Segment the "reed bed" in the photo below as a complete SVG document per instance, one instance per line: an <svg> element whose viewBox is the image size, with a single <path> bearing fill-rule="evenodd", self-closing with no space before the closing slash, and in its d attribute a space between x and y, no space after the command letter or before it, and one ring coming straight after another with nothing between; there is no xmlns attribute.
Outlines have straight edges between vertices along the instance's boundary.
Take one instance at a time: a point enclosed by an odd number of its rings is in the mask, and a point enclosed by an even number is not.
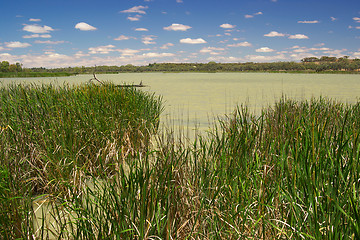
<svg viewBox="0 0 360 240"><path fill-rule="evenodd" d="M7 209L3 226L20 217L22 222L15 221L12 228L2 228L2 233L12 234L27 239L229 239L360 239L359 195L360 173L359 159L360 103L350 105L323 98L301 101L282 98L274 106L264 109L260 116L252 115L245 106L239 106L233 113L220 120L209 133L200 135L192 142L186 143L183 138L177 139L172 129L163 129L157 133L153 123L147 126L142 123L158 118L161 103L156 98L154 115L136 106L126 109L120 107L125 126L117 123L112 113L113 103L98 114L85 119L79 117L94 103L102 106L110 93L104 92L115 87L111 85L72 88L70 92L87 91L80 98L92 99L99 95L104 98L89 102L83 107L76 98L73 115L78 117L70 121L66 117L61 118L70 129L59 133L49 132L47 136L62 139L60 149L45 137L35 137L35 133L46 135L46 129L52 129L61 124L57 119L57 107L53 115L46 115L48 120L54 118L54 127L43 122L34 125L21 119L27 131L17 136L15 126L2 122L1 144L7 149L2 155L1 173L3 177L0 183L2 208ZM35 217L30 210L34 192L50 193L53 201L48 201L37 224L31 224ZM60 176L44 184L35 177L43 178L39 165L30 164L36 157L50 161L46 166L46 174ZM114 137L119 125L124 129L134 126L131 134L123 130L120 138ZM16 121L17 117L8 108L0 114L8 114L7 118ZM23 102L12 109L18 111L26 105L35 106L36 101L31 104ZM30 144L47 146L38 154ZM53 166L50 160L54 154L61 160ZM93 135L90 126L104 127ZM80 131L76 126L86 124L87 131ZM16 190L30 186L24 195ZM22 112L22 116L36 111L32 109ZM84 174L82 181L77 180L78 173ZM57 172L68 173L69 178L65 178ZM9 141L16 136L25 140ZM62 93L66 100L72 97ZM73 134L66 139L66 133ZM128 125L134 122L139 125ZM93 108L100 111L100 107Z"/></svg>
<svg viewBox="0 0 360 240"><path fill-rule="evenodd" d="M24 213L27 219L33 216L24 207L31 205L32 197L47 194L48 198L69 198L69 192L79 192L87 176L95 177L100 176L112 177L117 170L119 165L127 155L134 155L148 151L148 143L152 134L156 131L159 123L159 116L162 109L161 98L130 88L119 88L110 83L103 86L91 84L78 86L24 85L14 85L0 89L0 155L2 180L0 185L1 199L1 219L5 221L1 228L1 234L9 239L23 237L22 231L29 232L26 228L33 225L23 221Z"/></svg>

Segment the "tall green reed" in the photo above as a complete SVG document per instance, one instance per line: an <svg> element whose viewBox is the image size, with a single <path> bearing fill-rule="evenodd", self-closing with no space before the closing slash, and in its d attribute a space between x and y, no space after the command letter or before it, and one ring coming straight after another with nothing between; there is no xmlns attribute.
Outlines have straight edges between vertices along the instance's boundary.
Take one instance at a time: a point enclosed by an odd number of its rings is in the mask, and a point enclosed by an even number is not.
<svg viewBox="0 0 360 240"><path fill-rule="evenodd" d="M91 239L98 238L121 239L359 239L359 155L360 103L349 105L323 98L306 101L296 101L283 98L272 107L264 109L259 116L252 115L246 107L240 106L232 114L221 120L209 134L196 137L193 143L186 144L182 138L176 140L173 130L159 132L153 139L144 137L155 133L145 122L138 108L129 112L121 112L127 120L120 144L112 142L107 146L101 136L114 136L114 132L108 130L112 123L104 122L105 127L90 141L93 145L102 146L101 151L95 151L101 160L91 158L81 150L79 156L80 166L90 166L79 173L87 174L79 184L74 177L63 181L62 187L67 194L58 195L49 206L52 217L44 214L42 227L33 235L42 238L52 235L60 238ZM92 167L98 161L107 164L115 155L122 159L113 165ZM87 124L95 129L100 120L92 116L90 111ZM83 98L94 99L101 91L102 86L93 88L99 92L87 92ZM77 128L73 127L59 135L63 139L66 133L76 134ZM105 115L111 112L112 103L104 113L99 108L94 108ZM89 133L82 132L77 137L87 139ZM86 110L76 99L76 108ZM139 124L130 128L132 120ZM31 132L26 132L27 139L31 139ZM158 143L148 147L155 138ZM78 121L69 119L75 127ZM62 167L66 170L66 161L62 161ZM72 140L71 147L80 140ZM65 147L68 140L62 140ZM95 105L103 103L100 99ZM9 147L8 152L15 151Z"/></svg>
<svg viewBox="0 0 360 240"><path fill-rule="evenodd" d="M67 198L70 192L80 192L87 176L112 176L118 167L126 156L147 152L151 135L158 129L160 111L162 111L161 98L132 88L119 88L109 83L103 86L92 85L70 86L66 85L57 87L49 85L36 86L14 85L0 89L0 146L2 150L0 154L2 172L7 177L1 190L1 194L9 194L2 200L2 207L11 208L8 212L8 226L15 221L17 226L24 225L24 217L29 211L23 210L24 205L34 195L45 194ZM18 226L13 232L20 231Z"/></svg>
<svg viewBox="0 0 360 240"><path fill-rule="evenodd" d="M156 149L141 158L131 159L130 170L121 165L118 174L113 180L100 183L98 191L87 190L79 201L68 202L69 212L75 212L76 218L82 220L76 222L76 237L91 233L87 238L102 237L107 233L113 238L149 239L356 239L359 234L359 137L359 104L348 105L322 98L299 102L283 98L271 108L264 109L260 116L253 116L246 107L238 107L235 112L226 119L221 121L209 135L199 136L193 144L187 145L175 138L172 129L159 137Z"/></svg>

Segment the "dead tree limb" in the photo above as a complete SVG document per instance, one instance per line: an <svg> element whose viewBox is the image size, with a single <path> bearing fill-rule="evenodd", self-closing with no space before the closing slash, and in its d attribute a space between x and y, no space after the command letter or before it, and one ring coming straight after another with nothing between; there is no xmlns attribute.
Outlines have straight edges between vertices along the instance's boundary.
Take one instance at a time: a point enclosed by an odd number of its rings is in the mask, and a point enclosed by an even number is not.
<svg viewBox="0 0 360 240"><path fill-rule="evenodd" d="M102 81L97 78L95 73L96 71L96 64L93 72L93 78L90 79L89 82L93 81L91 80L96 80L97 81L103 85L105 85Z"/></svg>

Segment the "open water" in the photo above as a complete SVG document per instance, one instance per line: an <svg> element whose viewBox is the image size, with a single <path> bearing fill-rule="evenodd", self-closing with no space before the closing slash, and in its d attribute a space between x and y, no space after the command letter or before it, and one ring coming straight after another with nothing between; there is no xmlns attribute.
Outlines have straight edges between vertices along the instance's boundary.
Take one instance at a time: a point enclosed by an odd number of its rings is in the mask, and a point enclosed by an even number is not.
<svg viewBox="0 0 360 240"><path fill-rule="evenodd" d="M123 73L121 74L98 74L97 78L103 81L110 81L116 84L137 84L141 82L149 87L140 88L145 91L149 91L162 96L165 103L165 110L162 116L163 121L168 121L175 126L185 126L203 130L211 127L214 118L231 113L239 105L247 105L252 112L258 115L263 107L271 106L283 96L294 99L303 100L322 96L344 102L353 103L360 99L360 74L298 74L276 73ZM67 83L71 85L76 84L87 83L94 76L90 75L77 75L79 76L48 78L32 78L0 79L0 84L19 83L50 83L60 85Z"/></svg>

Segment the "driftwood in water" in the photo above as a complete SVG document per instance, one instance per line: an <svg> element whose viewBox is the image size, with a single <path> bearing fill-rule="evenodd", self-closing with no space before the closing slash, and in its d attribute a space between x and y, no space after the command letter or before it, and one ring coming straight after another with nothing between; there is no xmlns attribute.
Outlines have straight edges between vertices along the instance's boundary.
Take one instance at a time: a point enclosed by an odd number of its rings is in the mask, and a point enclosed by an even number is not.
<svg viewBox="0 0 360 240"><path fill-rule="evenodd" d="M97 81L103 85L104 85L104 83L96 77L95 73L96 71L96 64L93 72L93 78L88 81L91 82L92 80L96 80Z"/></svg>

